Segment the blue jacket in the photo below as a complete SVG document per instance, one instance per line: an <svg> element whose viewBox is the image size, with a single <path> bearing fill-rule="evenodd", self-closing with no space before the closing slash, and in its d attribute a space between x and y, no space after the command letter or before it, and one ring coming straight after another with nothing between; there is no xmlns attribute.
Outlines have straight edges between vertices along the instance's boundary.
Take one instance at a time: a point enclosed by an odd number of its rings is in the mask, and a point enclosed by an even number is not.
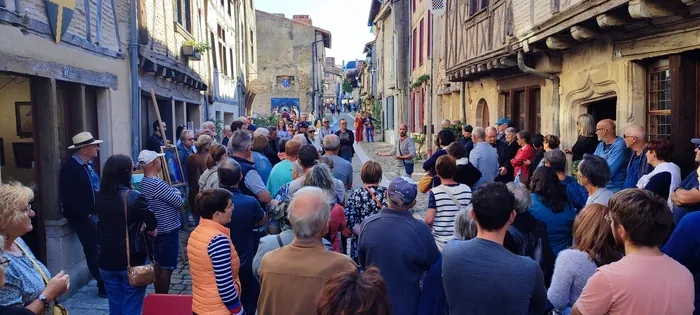
<svg viewBox="0 0 700 315"><path fill-rule="evenodd" d="M609 166L611 177L610 181L606 187L614 193L622 190L626 178L627 170L626 166L627 166L629 160L630 154L622 137L618 137L611 145L606 145L604 141L600 142L594 153L596 155L604 158Z"/></svg>
<svg viewBox="0 0 700 315"><path fill-rule="evenodd" d="M418 314L425 315L449 315L449 306L447 300L442 278L442 256L434 263L424 277L418 309Z"/></svg>
<svg viewBox="0 0 700 315"><path fill-rule="evenodd" d="M700 233L698 233L700 228L700 212L694 212L686 215L682 218L673 232L670 238L663 248L663 252L687 268L693 275L695 282L695 310L693 314L700 315Z"/></svg>
<svg viewBox="0 0 700 315"><path fill-rule="evenodd" d="M574 177L568 176L560 183L565 186L568 199L573 205L577 212L584 208L588 197L588 193L584 187L575 181Z"/></svg>
<svg viewBox="0 0 700 315"><path fill-rule="evenodd" d="M538 194L534 193L532 195L532 203L529 212L537 219L545 223L546 225L548 239L554 255L557 256L559 252L571 246L572 242L572 226L576 215L576 211L573 206L567 204L562 212L556 213L553 212L551 206L547 205L543 202Z"/></svg>
<svg viewBox="0 0 700 315"><path fill-rule="evenodd" d="M95 204L96 194L86 166L82 164L72 157L66 159L60 171L59 182L59 187L64 218L73 219L87 218L92 214L96 214Z"/></svg>
<svg viewBox="0 0 700 315"><path fill-rule="evenodd" d="M187 179L187 170L186 163L187 159L190 155L194 153L194 152L191 147L190 149L186 148L184 144L181 143L177 145L177 150L180 162L183 172L184 178ZM159 152L161 151L156 151Z"/></svg>
<svg viewBox="0 0 700 315"><path fill-rule="evenodd" d="M270 175L272 168L272 164L265 155L257 151L253 151L254 164L256 169L260 175L264 183L266 183Z"/></svg>

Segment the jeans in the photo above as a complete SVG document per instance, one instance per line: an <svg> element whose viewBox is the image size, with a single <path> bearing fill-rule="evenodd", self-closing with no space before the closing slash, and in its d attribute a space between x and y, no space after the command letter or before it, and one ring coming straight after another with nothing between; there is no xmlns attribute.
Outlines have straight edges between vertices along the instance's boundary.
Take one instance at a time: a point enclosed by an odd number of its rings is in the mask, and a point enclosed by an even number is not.
<svg viewBox="0 0 700 315"><path fill-rule="evenodd" d="M142 312L144 299L146 294L146 287L132 287L129 283L126 269L123 271L109 271L100 269L100 272L104 281L109 302L109 315L140 315Z"/></svg>
<svg viewBox="0 0 700 315"><path fill-rule="evenodd" d="M72 218L68 220L69 224L76 234L82 246L86 261L90 272L93 277L98 282L98 286L102 286L102 281L98 265L98 261L99 249L97 241L98 240L97 227L97 222L100 218L96 215L90 215L89 217L79 218Z"/></svg>
<svg viewBox="0 0 700 315"><path fill-rule="evenodd" d="M374 142L374 128L368 128L366 129L367 137L367 141L370 143Z"/></svg>

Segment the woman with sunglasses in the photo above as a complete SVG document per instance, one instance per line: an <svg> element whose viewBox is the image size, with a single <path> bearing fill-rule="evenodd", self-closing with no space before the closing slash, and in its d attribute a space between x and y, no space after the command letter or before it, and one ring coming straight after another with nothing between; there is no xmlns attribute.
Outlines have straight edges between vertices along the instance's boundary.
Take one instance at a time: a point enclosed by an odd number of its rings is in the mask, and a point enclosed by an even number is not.
<svg viewBox="0 0 700 315"><path fill-rule="evenodd" d="M323 153L323 148L321 144L321 140L319 138L316 134L316 128L312 126L308 128L307 134L309 141L310 139L310 144L311 144L316 148L319 153Z"/></svg>
<svg viewBox="0 0 700 315"><path fill-rule="evenodd" d="M70 285L69 276L62 271L52 278L46 267L33 254L21 237L33 230L31 219L35 214L30 204L34 196L33 191L29 188L18 183L0 184L0 241L1 252L0 263L0 307L0 314L13 314L4 312L6 307L24 308L34 314L52 314L52 307L57 298L67 292ZM20 311L16 310L16 314L25 314Z"/></svg>

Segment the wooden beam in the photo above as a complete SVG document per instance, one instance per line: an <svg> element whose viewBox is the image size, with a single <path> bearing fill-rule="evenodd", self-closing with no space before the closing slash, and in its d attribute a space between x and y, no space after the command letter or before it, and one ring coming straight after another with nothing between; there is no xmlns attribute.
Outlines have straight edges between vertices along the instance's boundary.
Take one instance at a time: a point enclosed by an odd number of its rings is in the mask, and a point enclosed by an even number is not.
<svg viewBox="0 0 700 315"><path fill-rule="evenodd" d="M628 10L632 18L639 19L647 19L665 17L671 16L677 13L670 5L666 4L661 4L660 2L656 2L652 0L630 0Z"/></svg>
<svg viewBox="0 0 700 315"><path fill-rule="evenodd" d="M84 3L84 8L86 19L86 28L85 26L86 32L86 38L88 42L92 42L91 27L91 19L90 6L90 2L89 0L85 0Z"/></svg>
<svg viewBox="0 0 700 315"><path fill-rule="evenodd" d="M589 28L579 25L575 25L570 28L570 32L573 38L578 41L583 42L590 40L596 36L598 35L596 31L592 30Z"/></svg>
<svg viewBox="0 0 700 315"><path fill-rule="evenodd" d="M607 13L601 14L596 17L596 21L600 28L605 29L609 29L611 28L623 26L630 23L629 19L625 17L615 14L609 12Z"/></svg>
<svg viewBox="0 0 700 315"><path fill-rule="evenodd" d="M553 35L555 36L551 36L546 39L546 44L548 48L555 50L562 50L570 48L574 46L575 44L571 36L567 35Z"/></svg>
<svg viewBox="0 0 700 315"><path fill-rule="evenodd" d="M53 62L40 61L29 57L11 55L0 52L0 71L5 71L50 78L106 88L110 88L114 90L118 90L118 81L116 75L109 73L100 72L68 66Z"/></svg>

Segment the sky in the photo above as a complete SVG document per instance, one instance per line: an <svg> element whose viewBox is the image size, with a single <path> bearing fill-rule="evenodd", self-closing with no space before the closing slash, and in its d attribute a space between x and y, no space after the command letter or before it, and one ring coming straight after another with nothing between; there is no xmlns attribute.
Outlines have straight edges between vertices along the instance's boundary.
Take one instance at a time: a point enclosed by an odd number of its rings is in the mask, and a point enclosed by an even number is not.
<svg viewBox="0 0 700 315"><path fill-rule="evenodd" d="M284 13L286 17L291 19L294 14L305 14L310 16L314 26L330 31L332 38L331 48L326 51L327 57L336 57L336 64L341 64L343 60L347 61L357 59L364 60L363 47L368 42L374 40L374 35L370 33L370 29L367 24L371 0L254 0L254 5L257 10L273 13Z"/></svg>

